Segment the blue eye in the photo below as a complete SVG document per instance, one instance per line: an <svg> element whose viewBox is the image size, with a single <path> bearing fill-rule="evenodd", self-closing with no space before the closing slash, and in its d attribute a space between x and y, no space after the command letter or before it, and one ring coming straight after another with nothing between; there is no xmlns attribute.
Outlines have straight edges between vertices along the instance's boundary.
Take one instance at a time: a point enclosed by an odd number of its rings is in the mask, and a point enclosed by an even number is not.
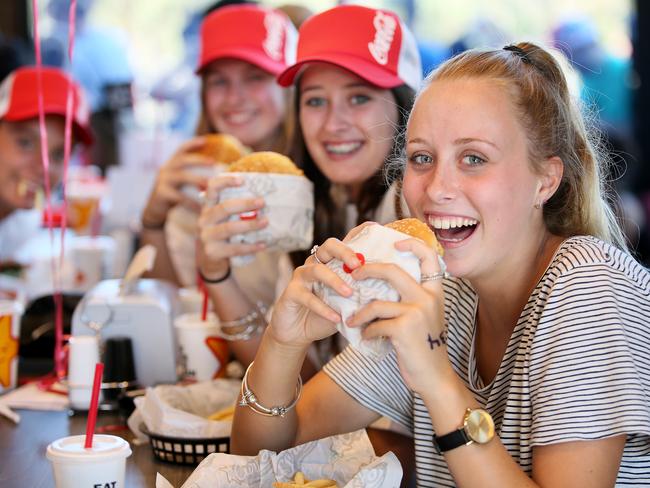
<svg viewBox="0 0 650 488"><path fill-rule="evenodd" d="M421 166L430 164L434 161L430 155L421 153L417 153L412 155L409 157L409 162L415 165L419 165Z"/></svg>
<svg viewBox="0 0 650 488"><path fill-rule="evenodd" d="M359 105L364 104L371 100L370 96L358 94L360 95L355 95L351 97L351 103L354 105Z"/></svg>
<svg viewBox="0 0 650 488"><path fill-rule="evenodd" d="M312 107L319 107L324 106L326 102L324 98L320 97L310 97L306 99L305 99L303 103L305 106Z"/></svg>
<svg viewBox="0 0 650 488"><path fill-rule="evenodd" d="M464 162L470 166L478 166L483 164L487 161L486 160L474 154L470 154L463 157L463 162Z"/></svg>

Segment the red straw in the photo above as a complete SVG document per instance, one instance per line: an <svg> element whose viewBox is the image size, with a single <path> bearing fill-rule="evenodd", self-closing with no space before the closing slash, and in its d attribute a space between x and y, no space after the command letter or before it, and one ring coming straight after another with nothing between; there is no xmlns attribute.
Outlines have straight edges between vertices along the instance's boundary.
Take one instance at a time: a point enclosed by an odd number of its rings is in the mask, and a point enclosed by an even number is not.
<svg viewBox="0 0 650 488"><path fill-rule="evenodd" d="M203 287L202 291L203 295L202 311L201 318L202 321L206 321L207 319L208 305L209 296L208 298L208 293L206 287Z"/></svg>
<svg viewBox="0 0 650 488"><path fill-rule="evenodd" d="M98 408L100 387L101 386L104 364L100 362L96 363L95 370L90 407L88 413L87 425L86 427L85 448L92 448L92 444L95 428Z"/></svg>

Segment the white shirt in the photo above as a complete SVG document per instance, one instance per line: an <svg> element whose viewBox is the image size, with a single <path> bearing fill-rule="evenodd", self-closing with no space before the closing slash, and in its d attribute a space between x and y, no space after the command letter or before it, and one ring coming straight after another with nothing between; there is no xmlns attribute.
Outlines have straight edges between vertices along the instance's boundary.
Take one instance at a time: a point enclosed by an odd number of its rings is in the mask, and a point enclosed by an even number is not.
<svg viewBox="0 0 650 488"><path fill-rule="evenodd" d="M8 216L0 221L0 261L16 260L18 254L22 247L32 238L36 236L41 228L41 212L34 209L25 210L20 209L14 211Z"/></svg>

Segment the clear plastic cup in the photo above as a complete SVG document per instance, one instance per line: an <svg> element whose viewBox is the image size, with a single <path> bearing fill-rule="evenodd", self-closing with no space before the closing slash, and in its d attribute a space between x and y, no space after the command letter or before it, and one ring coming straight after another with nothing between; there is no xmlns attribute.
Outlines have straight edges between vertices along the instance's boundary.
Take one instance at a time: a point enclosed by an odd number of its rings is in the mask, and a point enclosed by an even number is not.
<svg viewBox="0 0 650 488"><path fill-rule="evenodd" d="M126 459L132 452L128 442L120 437L109 435L93 435L93 447L88 449L84 448L85 434L61 438L51 443L47 449L46 456L51 461L55 480L56 488L125 488Z"/></svg>

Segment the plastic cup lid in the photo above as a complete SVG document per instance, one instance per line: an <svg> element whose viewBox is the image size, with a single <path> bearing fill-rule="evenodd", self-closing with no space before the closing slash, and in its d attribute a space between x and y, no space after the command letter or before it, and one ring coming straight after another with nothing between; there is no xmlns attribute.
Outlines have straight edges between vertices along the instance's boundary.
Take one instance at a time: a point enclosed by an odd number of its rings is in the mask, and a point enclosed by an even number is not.
<svg viewBox="0 0 650 488"><path fill-rule="evenodd" d="M50 444L47 449L47 458L51 460L55 459L60 461L84 463L90 460L97 460L107 458L127 458L132 452L129 443L120 437L108 435L93 435L93 447L89 449L84 448L85 439L85 435L78 435L61 438L55 441Z"/></svg>
<svg viewBox="0 0 650 488"><path fill-rule="evenodd" d="M174 322L175 326L181 328L193 328L200 329L212 327L216 326L218 322L217 316L212 312L208 312L206 321L201 320L201 313L193 313L183 314L177 317Z"/></svg>

